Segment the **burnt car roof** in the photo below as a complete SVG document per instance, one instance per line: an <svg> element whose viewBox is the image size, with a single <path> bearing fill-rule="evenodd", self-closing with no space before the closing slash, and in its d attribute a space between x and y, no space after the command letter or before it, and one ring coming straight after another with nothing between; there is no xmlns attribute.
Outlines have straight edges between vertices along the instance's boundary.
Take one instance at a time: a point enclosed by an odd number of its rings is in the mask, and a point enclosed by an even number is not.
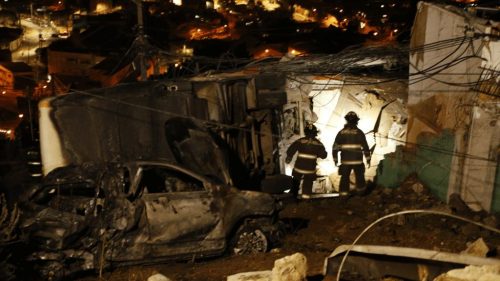
<svg viewBox="0 0 500 281"><path fill-rule="evenodd" d="M104 172L107 172L122 168L128 168L131 172L135 172L139 167L149 165L157 165L171 168L202 177L204 180L208 180L207 176L199 174L180 164L169 161L147 160L139 160L135 161L129 161L124 163L114 162L97 163L93 162L85 163L81 165L71 165L57 168L50 172L42 181L42 185L49 185L65 183L89 181L95 181L102 176Z"/></svg>

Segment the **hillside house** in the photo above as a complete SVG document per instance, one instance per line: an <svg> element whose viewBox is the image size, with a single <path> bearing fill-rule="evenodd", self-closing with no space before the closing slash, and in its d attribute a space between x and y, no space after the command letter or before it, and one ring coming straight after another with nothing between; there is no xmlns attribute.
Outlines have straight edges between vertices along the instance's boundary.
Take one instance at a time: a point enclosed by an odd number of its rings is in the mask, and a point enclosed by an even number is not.
<svg viewBox="0 0 500 281"><path fill-rule="evenodd" d="M410 173L415 173L437 196L446 201L451 194L458 194L473 210L500 211L500 171L499 167L500 129L499 119L500 113L500 36L500 23L487 18L480 17L472 10L464 10L451 6L420 2L413 27L410 50L409 94L408 103L409 112L407 142L405 149L387 157L384 164L391 171L382 172L379 178L386 185L393 185Z"/></svg>

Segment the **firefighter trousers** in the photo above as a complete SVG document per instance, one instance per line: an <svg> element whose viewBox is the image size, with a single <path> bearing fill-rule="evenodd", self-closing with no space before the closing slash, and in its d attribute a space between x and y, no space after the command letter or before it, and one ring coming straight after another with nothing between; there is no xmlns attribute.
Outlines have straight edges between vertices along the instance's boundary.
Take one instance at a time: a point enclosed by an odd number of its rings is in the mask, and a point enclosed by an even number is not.
<svg viewBox="0 0 500 281"><path fill-rule="evenodd" d="M350 175L352 171L354 171L356 183L356 188L359 190L365 188L366 184L364 175L365 169L364 164L355 165L351 165L341 164L339 168L339 174L341 177L339 186L339 190L341 193L345 192L349 192L350 180Z"/></svg>
<svg viewBox="0 0 500 281"><path fill-rule="evenodd" d="M310 194L312 193L312 189L313 183L316 178L316 174L302 174L295 171L292 172L293 181L293 185L292 194L297 197L300 186L301 180L302 182L302 194Z"/></svg>

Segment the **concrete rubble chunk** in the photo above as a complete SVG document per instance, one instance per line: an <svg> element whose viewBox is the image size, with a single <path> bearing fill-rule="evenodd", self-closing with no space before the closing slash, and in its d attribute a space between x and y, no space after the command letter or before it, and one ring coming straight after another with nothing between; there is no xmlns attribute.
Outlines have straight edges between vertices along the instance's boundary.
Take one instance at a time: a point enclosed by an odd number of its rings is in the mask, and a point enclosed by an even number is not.
<svg viewBox="0 0 500 281"><path fill-rule="evenodd" d="M488 252L490 251L490 250L484 241L483 238L480 238L468 245L467 249L460 253L476 256L482 257L486 257Z"/></svg>
<svg viewBox="0 0 500 281"><path fill-rule="evenodd" d="M425 190L425 188L423 184L419 182L415 183L411 186L411 188L415 193L420 194L424 192Z"/></svg>
<svg viewBox="0 0 500 281"><path fill-rule="evenodd" d="M159 273L157 273L153 275L149 277L148 277L147 281L172 281L172 280L165 276Z"/></svg>
<svg viewBox="0 0 500 281"><path fill-rule="evenodd" d="M272 272L271 270L267 270L269 271L264 271L248 272L235 274L227 277L227 281L270 281Z"/></svg>
<svg viewBox="0 0 500 281"><path fill-rule="evenodd" d="M434 281L496 281L500 280L500 265L493 265L475 266L471 265L461 269L455 269L451 270L446 273L442 274L434 279Z"/></svg>
<svg viewBox="0 0 500 281"><path fill-rule="evenodd" d="M272 272L272 276L271 281L301 281L306 280L307 272L307 258L301 253L295 253L295 254L288 256L282 258L275 261L274 266Z"/></svg>
<svg viewBox="0 0 500 281"><path fill-rule="evenodd" d="M273 269L270 271L260 271L240 273L232 275L227 277L227 281L302 281L306 280L307 272L307 258L301 253L295 253L295 254L288 256L282 258L275 261Z"/></svg>

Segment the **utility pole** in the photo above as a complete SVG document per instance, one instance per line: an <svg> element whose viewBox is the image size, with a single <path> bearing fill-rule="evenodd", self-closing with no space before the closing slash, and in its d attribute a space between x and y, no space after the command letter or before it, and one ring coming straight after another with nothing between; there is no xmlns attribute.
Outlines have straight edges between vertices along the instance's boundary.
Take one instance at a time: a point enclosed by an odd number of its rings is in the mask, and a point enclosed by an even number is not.
<svg viewBox="0 0 500 281"><path fill-rule="evenodd" d="M137 22L138 34L136 39L138 43L138 47L139 49L138 53L140 66L140 71L141 75L140 77L141 81L146 81L147 79L146 67L145 58L145 48L146 42L144 32L143 10L142 5L142 0L134 0L132 1L136 3L137 9Z"/></svg>

